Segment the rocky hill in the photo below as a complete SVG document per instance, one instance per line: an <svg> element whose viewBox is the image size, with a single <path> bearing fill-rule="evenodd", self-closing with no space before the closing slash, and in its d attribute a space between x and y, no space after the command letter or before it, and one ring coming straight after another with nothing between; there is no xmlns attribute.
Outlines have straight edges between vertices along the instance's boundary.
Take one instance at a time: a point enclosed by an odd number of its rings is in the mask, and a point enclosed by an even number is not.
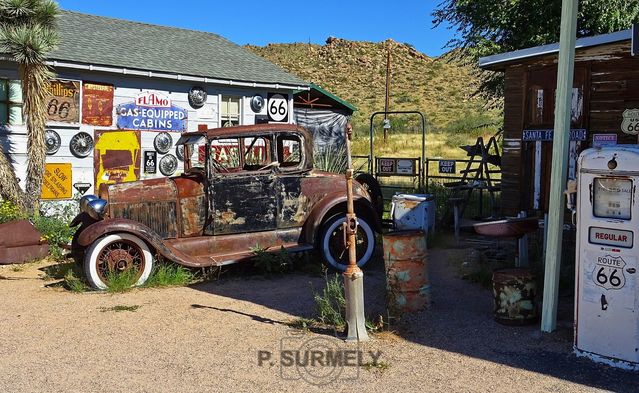
<svg viewBox="0 0 639 393"><path fill-rule="evenodd" d="M473 96L477 82L473 69L450 60L447 56L432 58L414 49L411 45L398 43L392 40L377 43L353 41L330 37L324 45L299 43L287 44L270 44L264 47L246 45L248 49L279 65L288 71L317 84L351 103L359 109L354 116L353 121L356 128L367 128L371 113L383 110L384 104L387 50L391 51L391 85L390 110L418 110L425 114L433 130L445 132L457 132L471 129L484 124L497 123L502 119L498 109L487 110L485 100Z"/></svg>

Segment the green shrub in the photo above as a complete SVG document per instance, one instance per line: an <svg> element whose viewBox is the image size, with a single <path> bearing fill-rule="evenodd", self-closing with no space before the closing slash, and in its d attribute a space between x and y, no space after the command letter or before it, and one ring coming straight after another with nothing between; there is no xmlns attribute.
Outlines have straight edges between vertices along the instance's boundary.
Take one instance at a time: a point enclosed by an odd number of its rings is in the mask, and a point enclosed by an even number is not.
<svg viewBox="0 0 639 393"><path fill-rule="evenodd" d="M277 253L269 252L268 250L257 245L251 250L254 255L253 260L253 266L259 270L262 274L269 275L275 273L279 274L284 273L292 269L293 266L293 262L290 256L284 247L281 247Z"/></svg>
<svg viewBox="0 0 639 393"><path fill-rule="evenodd" d="M336 274L331 278L325 277L326 285L321 294L317 293L314 294L315 308L318 320L323 324L335 326L337 328L345 327L345 305L344 288L342 280L340 276Z"/></svg>
<svg viewBox="0 0 639 393"><path fill-rule="evenodd" d="M28 216L10 201L2 200L0 203L0 224L10 221L15 220L24 219Z"/></svg>
<svg viewBox="0 0 639 393"><path fill-rule="evenodd" d="M188 269L182 266L174 264L160 264L155 267L147 281L143 286L148 287L182 286L187 285L193 282L195 275Z"/></svg>
<svg viewBox="0 0 639 393"><path fill-rule="evenodd" d="M74 235L76 228L69 227L67 222L66 222L54 217L37 216L32 218L33 225L41 232L43 238L46 239L50 246L50 255L56 260L61 260L63 257L63 249L61 246L69 243Z"/></svg>
<svg viewBox="0 0 639 393"><path fill-rule="evenodd" d="M330 147L314 152L314 166L316 169L328 172L344 174L347 168L347 160L345 148L342 146L338 147Z"/></svg>

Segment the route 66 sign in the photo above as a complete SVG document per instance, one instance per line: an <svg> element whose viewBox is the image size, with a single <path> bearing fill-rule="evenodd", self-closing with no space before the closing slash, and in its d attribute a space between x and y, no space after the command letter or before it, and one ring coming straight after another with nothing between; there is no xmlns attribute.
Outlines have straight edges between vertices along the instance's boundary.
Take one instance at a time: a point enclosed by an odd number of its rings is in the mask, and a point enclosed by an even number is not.
<svg viewBox="0 0 639 393"><path fill-rule="evenodd" d="M626 278L624 274L624 269L627 263L619 256L604 255L606 256L597 256L594 269L592 275L593 280L595 284L606 289L620 289L624 287L626 283Z"/></svg>
<svg viewBox="0 0 639 393"><path fill-rule="evenodd" d="M639 134L639 109L628 109L623 112L623 119L621 127L622 131L627 134L634 135Z"/></svg>
<svg viewBox="0 0 639 393"><path fill-rule="evenodd" d="M270 121L277 122L288 122L288 99L284 95L280 94L275 94L269 93L267 102L267 110L268 116Z"/></svg>

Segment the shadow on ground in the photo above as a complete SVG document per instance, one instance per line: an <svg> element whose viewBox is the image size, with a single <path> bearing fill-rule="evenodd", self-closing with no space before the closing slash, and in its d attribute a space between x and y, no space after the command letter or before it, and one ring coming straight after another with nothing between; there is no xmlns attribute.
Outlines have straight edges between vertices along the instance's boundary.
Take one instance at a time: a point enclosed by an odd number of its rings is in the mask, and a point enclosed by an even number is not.
<svg viewBox="0 0 639 393"><path fill-rule="evenodd" d="M468 250L460 249L434 249L430 253L428 262L432 287L432 304L428 310L405 317L392 327L403 338L417 344L530 371L597 388L620 392L639 391L639 378L637 374L594 363L589 360L576 357L572 351L573 298L569 291L561 297L557 331L550 334L542 334L538 324L521 327L504 326L494 322L492 314L492 291L458 277L457 263ZM254 303L298 317L308 318L313 317L313 293L321 291L325 282L324 276L297 273L266 278L232 274L217 281L193 285L194 289L247 302ZM380 314L385 316L385 281L383 263L380 254L365 271L365 300L367 317L372 318ZM236 313L261 322L271 324L287 324L288 320L275 321L271 319L243 313L239 302L236 309L221 310ZM192 306L204 309L208 307L204 302ZM318 332L328 334L332 332Z"/></svg>

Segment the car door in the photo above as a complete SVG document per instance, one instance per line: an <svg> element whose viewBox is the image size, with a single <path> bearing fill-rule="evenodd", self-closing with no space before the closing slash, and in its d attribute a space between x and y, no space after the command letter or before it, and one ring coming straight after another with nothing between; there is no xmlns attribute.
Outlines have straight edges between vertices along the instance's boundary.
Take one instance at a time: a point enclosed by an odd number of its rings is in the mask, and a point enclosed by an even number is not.
<svg viewBox="0 0 639 393"><path fill-rule="evenodd" d="M277 136L277 154L279 163L278 180L278 208L277 227L281 229L298 227L304 224L310 212L308 199L302 190L302 186L304 179L308 174L308 169L304 167L306 157L304 157L303 140L299 135L293 134L282 134Z"/></svg>
<svg viewBox="0 0 639 393"><path fill-rule="evenodd" d="M211 146L211 166L214 174L212 184L211 195L213 211L213 234L217 235L276 230L277 211L276 190L276 178L274 172L269 169L263 169L261 164L269 162L268 145L264 149L266 153L257 160L247 160L245 142L246 138L213 139Z"/></svg>

